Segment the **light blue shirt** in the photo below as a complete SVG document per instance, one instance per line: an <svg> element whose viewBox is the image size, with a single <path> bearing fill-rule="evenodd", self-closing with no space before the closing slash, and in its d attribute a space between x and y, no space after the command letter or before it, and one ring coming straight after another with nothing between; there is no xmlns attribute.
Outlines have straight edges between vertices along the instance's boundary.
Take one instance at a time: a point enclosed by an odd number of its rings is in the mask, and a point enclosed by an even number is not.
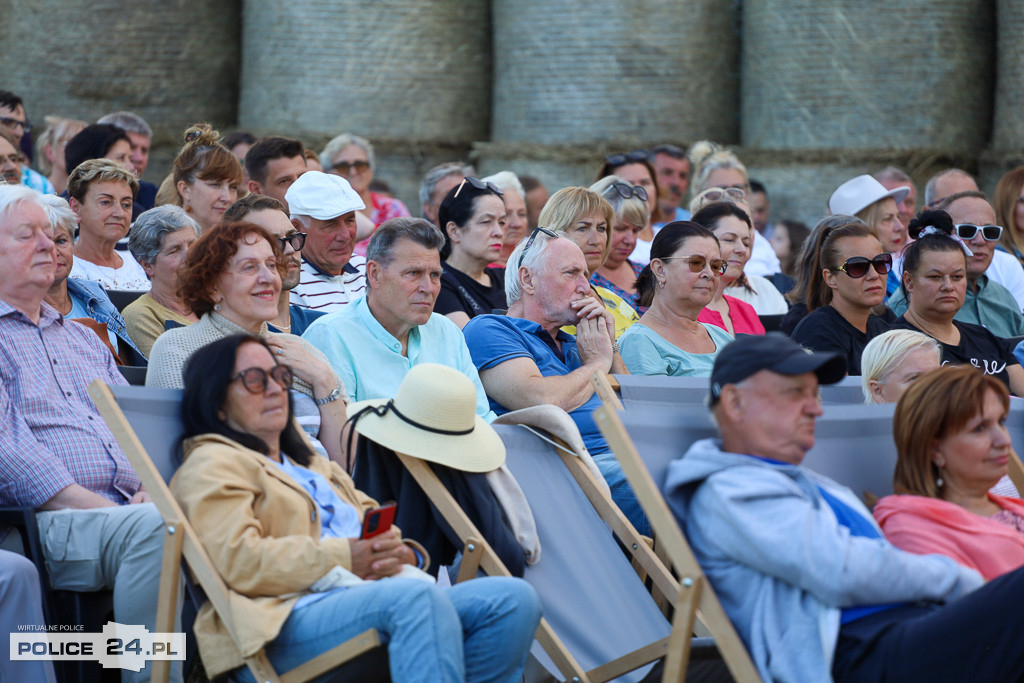
<svg viewBox="0 0 1024 683"><path fill-rule="evenodd" d="M386 330L371 313L365 296L339 311L328 314L315 320L302 336L325 354L353 401L394 397L404 377L415 364L436 363L457 369L472 380L477 392L477 414L489 422L495 419L462 332L450 319L433 312L428 321L410 331L406 356L401 353L401 342Z"/></svg>
<svg viewBox="0 0 1024 683"><path fill-rule="evenodd" d="M282 463L273 462L286 474L309 494L317 506L321 521L321 538L360 538L362 528L357 510L351 505L341 499L323 476L293 462L287 457L282 457ZM295 610L317 601L329 594L326 592L307 594L300 598L293 608Z"/></svg>
<svg viewBox="0 0 1024 683"><path fill-rule="evenodd" d="M714 351L702 354L686 352L663 338L653 330L639 322L630 327L619 339L621 357L632 375L654 375L710 377L715 359L722 348L734 339L731 334L717 326L701 323L708 332L716 347Z"/></svg>

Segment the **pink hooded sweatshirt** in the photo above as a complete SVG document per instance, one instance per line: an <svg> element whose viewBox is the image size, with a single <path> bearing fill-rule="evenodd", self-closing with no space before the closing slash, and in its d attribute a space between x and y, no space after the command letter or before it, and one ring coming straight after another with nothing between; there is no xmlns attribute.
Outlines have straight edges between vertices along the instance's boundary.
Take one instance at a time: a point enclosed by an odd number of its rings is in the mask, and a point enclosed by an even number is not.
<svg viewBox="0 0 1024 683"><path fill-rule="evenodd" d="M1024 534L1007 525L973 513L955 504L939 499L910 495L891 495L883 498L876 504L873 514L889 541L899 548L917 554L943 554L965 566L979 571L987 581L1024 565ZM1001 508L1024 517L1024 500L1003 497L989 493L988 498Z"/></svg>

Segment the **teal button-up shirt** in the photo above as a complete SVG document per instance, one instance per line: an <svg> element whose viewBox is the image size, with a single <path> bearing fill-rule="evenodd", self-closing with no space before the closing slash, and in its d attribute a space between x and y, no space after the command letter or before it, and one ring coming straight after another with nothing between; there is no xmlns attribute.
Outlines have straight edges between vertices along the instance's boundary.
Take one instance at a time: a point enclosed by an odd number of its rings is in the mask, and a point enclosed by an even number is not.
<svg viewBox="0 0 1024 683"><path fill-rule="evenodd" d="M954 317L956 321L980 325L988 329L993 335L1003 338L1014 338L1024 336L1024 318L1016 300L1007 288L981 274L976 283L978 291L972 291L968 285L963 306ZM907 302L903 295L902 289L897 289L890 299L887 305L898 317L907 311Z"/></svg>
<svg viewBox="0 0 1024 683"><path fill-rule="evenodd" d="M347 392L353 401L394 397L407 372L415 365L423 363L438 363L458 370L471 379L477 392L477 414L489 422L495 419L462 332L450 319L433 312L427 323L410 330L406 356L401 354L401 342L384 328L372 314L365 296L341 310L318 318L301 335L326 355L335 371L343 381Z"/></svg>

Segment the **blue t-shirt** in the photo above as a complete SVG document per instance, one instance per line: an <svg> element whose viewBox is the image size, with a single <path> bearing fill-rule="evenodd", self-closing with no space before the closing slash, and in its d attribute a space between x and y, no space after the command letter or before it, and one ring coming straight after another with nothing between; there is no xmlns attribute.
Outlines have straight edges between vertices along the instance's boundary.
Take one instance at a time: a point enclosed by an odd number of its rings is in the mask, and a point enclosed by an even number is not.
<svg viewBox="0 0 1024 683"><path fill-rule="evenodd" d="M463 330L473 362L480 373L516 358L531 358L536 364L542 376L547 377L566 375L582 366L576 347L575 337L559 330L556 339L561 345L560 351L550 335L539 324L525 319L487 314L473 317ZM593 454L605 453L611 450L593 419L592 412L602 404L595 393L587 402L569 413L579 429L586 448ZM491 409L499 415L509 412L507 408L488 396Z"/></svg>

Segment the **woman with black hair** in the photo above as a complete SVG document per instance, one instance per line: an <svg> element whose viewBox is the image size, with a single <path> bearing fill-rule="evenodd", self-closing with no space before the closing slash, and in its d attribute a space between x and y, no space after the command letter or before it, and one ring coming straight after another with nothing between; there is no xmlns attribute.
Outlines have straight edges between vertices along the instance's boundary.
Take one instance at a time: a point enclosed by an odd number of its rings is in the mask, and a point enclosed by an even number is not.
<svg viewBox="0 0 1024 683"><path fill-rule="evenodd" d="M714 233L719 242L722 257L728 267L720 279L714 297L701 312L697 320L718 326L732 335L741 334L765 334L765 329L752 305L726 293L726 288L730 287L744 276L744 268L752 253L753 229L748 213L733 202L711 202L693 214L692 221L706 227Z"/></svg>
<svg viewBox="0 0 1024 683"><path fill-rule="evenodd" d="M235 680L253 680L242 659L263 648L276 670L288 670L373 627L380 631L388 648L390 673L393 681L519 680L541 613L534 589L521 580L503 577L478 578L444 590L407 565L425 567L429 559L418 544L402 539L394 527L369 539L361 539L362 517L378 503L355 488L351 479L337 464L314 454L294 423L290 394L292 369L279 363L263 339L249 335L232 335L197 350L185 368L182 404L184 461L169 485L229 591L236 632L233 639L208 602L200 609L194 628L204 665L211 678L228 672Z"/></svg>
<svg viewBox="0 0 1024 683"><path fill-rule="evenodd" d="M969 364L988 374L996 376L1017 396L1024 396L1024 371L1012 352L1012 342L995 336L984 327L953 319L964 303L967 284L967 258L972 252L955 234L952 219L944 210L925 210L910 222L909 232L914 241L904 251L904 268L901 287L908 304L906 312L891 327L920 331L934 338L942 345L942 364Z"/></svg>
<svg viewBox="0 0 1024 683"><path fill-rule="evenodd" d="M642 270L636 284L641 303L649 307L637 323L624 332L619 340L623 360L631 374L683 376L710 376L717 353L734 338L720 327L697 321L701 312L715 294L727 266L721 255L718 239L705 227L693 222L680 221L667 224L653 240L650 263Z"/></svg>
<svg viewBox="0 0 1024 683"><path fill-rule="evenodd" d="M848 374L859 376L862 352L870 339L888 329L888 323L883 317L871 315L872 309L884 302L886 277L892 266L892 258L864 222L852 216L833 216L830 227L816 232L817 238L815 257L810 266L806 286L806 303L810 312L796 327L792 334L794 340L815 351L835 351L846 357Z"/></svg>
<svg viewBox="0 0 1024 683"><path fill-rule="evenodd" d="M433 311L446 316L462 328L472 317L507 308L504 284L505 268L487 268L489 264L501 257L506 221L506 210L501 191L492 183L468 177L447 193L438 210L438 223L446 241L441 251L442 266L441 287Z"/></svg>

